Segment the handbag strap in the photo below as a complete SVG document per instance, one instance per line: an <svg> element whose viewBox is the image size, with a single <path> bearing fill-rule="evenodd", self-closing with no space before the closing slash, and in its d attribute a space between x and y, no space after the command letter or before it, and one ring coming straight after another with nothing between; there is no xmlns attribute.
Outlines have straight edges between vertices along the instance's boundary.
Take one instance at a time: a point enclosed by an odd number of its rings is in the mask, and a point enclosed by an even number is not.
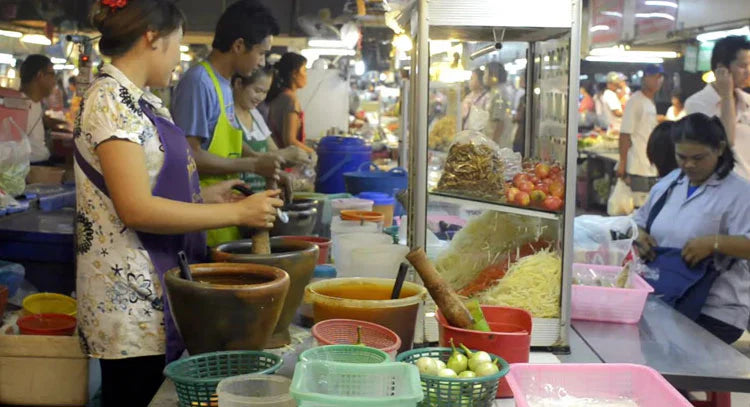
<svg viewBox="0 0 750 407"><path fill-rule="evenodd" d="M645 229L647 233L651 234L651 228L656 218L659 214L665 205L668 198L672 191L684 176L684 174L680 174L669 186L665 192L665 193L660 196L653 205L649 213L647 220Z"/></svg>

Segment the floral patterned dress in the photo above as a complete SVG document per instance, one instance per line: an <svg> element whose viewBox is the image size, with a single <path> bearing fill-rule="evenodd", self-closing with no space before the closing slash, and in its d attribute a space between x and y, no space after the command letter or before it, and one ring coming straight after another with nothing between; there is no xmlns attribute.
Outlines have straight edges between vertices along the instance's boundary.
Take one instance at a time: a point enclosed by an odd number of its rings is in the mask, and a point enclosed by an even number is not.
<svg viewBox="0 0 750 407"><path fill-rule="evenodd" d="M165 354L165 333L163 322L162 288L154 268L135 231L125 227L116 212L112 201L88 180L77 163L75 169L77 197L76 233L77 269L78 325L86 352L94 358L114 359ZM83 158L101 174L101 167L95 148L102 143L113 139L130 141L142 146L150 182L153 187L164 161L163 148L154 125L139 108L138 101L142 98L156 108L157 115L171 118L158 97L139 88L114 66L108 65L102 69L102 74L92 85L83 99L74 134L76 146Z"/></svg>

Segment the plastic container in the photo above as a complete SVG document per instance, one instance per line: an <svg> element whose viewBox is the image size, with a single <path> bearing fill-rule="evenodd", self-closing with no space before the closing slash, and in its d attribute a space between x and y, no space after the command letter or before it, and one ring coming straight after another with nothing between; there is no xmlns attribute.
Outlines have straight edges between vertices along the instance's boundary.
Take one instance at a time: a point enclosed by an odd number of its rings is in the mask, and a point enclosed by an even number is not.
<svg viewBox="0 0 750 407"><path fill-rule="evenodd" d="M0 285L6 286L8 290L8 297L13 297L24 280L25 270L21 264L0 260Z"/></svg>
<svg viewBox="0 0 750 407"><path fill-rule="evenodd" d="M318 218L314 229L313 234L325 237L330 237L330 227L333 215L332 200L339 199L351 198L351 195L347 193L333 194L329 194L305 192L294 192L294 198L313 199L318 201Z"/></svg>
<svg viewBox="0 0 750 407"><path fill-rule="evenodd" d="M393 221L396 201L395 198L386 193L374 192L363 192L358 195L359 198L364 199L372 200L374 204L373 203L372 211L381 213L384 217L384 226L389 227L393 225Z"/></svg>
<svg viewBox="0 0 750 407"><path fill-rule="evenodd" d="M230 377L220 381L217 387L218 401L220 407L247 407L251 406L264 407L296 407L294 400L289 391L291 384L291 380L285 377L276 375L265 375L251 374L246 375Z"/></svg>
<svg viewBox="0 0 750 407"><path fill-rule="evenodd" d="M73 335L75 331L77 321L75 317L62 314L34 314L21 317L16 322L20 332L23 335L68 336Z"/></svg>
<svg viewBox="0 0 750 407"><path fill-rule="evenodd" d="M291 388L292 395L299 403L300 407L344 406L349 407L415 407L423 398L417 366L403 363L357 364L315 361L298 363L295 370Z"/></svg>
<svg viewBox="0 0 750 407"><path fill-rule="evenodd" d="M346 191L354 195L357 195L363 192L381 192L392 196L399 191L408 189L408 175L404 168L395 168L387 172L379 170L375 165L371 163L362 164L356 172L343 173L346 185ZM396 214L400 214L398 209Z"/></svg>
<svg viewBox="0 0 750 407"><path fill-rule="evenodd" d="M319 256L317 264L322 265L328 263L330 244L331 246L331 239L322 237L310 236L281 236L282 238L296 240L304 241L316 244L319 249Z"/></svg>
<svg viewBox="0 0 750 407"><path fill-rule="evenodd" d="M356 171L365 163L370 163L372 150L362 139L346 137L329 136L321 139L317 149L318 159L316 169L317 178L315 188L316 192L329 194L346 192L346 188L343 174L349 172Z"/></svg>
<svg viewBox="0 0 750 407"><path fill-rule="evenodd" d="M511 368L508 381L513 391L514 399L517 407L530 407L529 397L553 397L558 395L558 391L563 389L569 395L581 398L590 397L606 399L615 399L619 397L626 397L635 401L639 407L692 407L690 403L657 372L651 368L641 365L608 363L604 364L514 364Z"/></svg>
<svg viewBox="0 0 750 407"><path fill-rule="evenodd" d="M499 382L509 371L509 364L500 357L490 353L491 358L498 361L499 371L493 375L468 379L456 378L448 378L429 375L421 375L420 379L425 397L420 406L425 407L446 407L461 406L490 407L494 405ZM453 351L451 348L421 348L405 352L397 356L397 361L415 364L421 357L428 357L435 358L447 363Z"/></svg>
<svg viewBox="0 0 750 407"><path fill-rule="evenodd" d="M392 238L386 234L380 233L348 233L350 234L335 235L333 242L333 257L339 277L361 277L362 275L352 268L354 250L358 248L371 247L378 245L386 245L391 244Z"/></svg>
<svg viewBox="0 0 750 407"><path fill-rule="evenodd" d="M384 221L384 217L382 213L373 211L342 210L340 214L342 220L357 221L373 222L382 224Z"/></svg>
<svg viewBox="0 0 750 407"><path fill-rule="evenodd" d="M571 296L571 319L634 324L640 322L648 295L655 290L635 272L629 272L628 288L620 288L573 285ZM573 264L573 271L574 275L578 269L591 269L598 273L616 275L621 271L623 267L579 264Z"/></svg>
<svg viewBox="0 0 750 407"><path fill-rule="evenodd" d="M391 360L388 354L380 350L366 346L362 346L350 344L342 344L338 345L330 345L315 347L302 352L299 357L299 362L320 361L324 361L346 363L353 363L366 364L391 362Z"/></svg>
<svg viewBox="0 0 750 407"><path fill-rule="evenodd" d="M308 285L305 291L305 302L312 302L314 317L316 323L330 319L351 319L371 322L385 326L395 332L402 340L400 352L411 348L416 324L418 311L426 294L426 288L410 282L405 282L399 299L389 299L396 279L356 278L338 278L329 280L321 281Z"/></svg>
<svg viewBox="0 0 750 407"><path fill-rule="evenodd" d="M335 199L331 201L332 209L332 216L340 216L341 211L348 210L371 211L375 202L369 199L353 198L345 198L341 199Z"/></svg>
<svg viewBox="0 0 750 407"><path fill-rule="evenodd" d="M313 312L312 305L303 302L298 308L297 311L298 316L297 320L299 324L304 327L309 328L314 325ZM313 276L309 283L311 284L318 281L329 279L336 278L337 274L337 269L330 265L316 265Z"/></svg>
<svg viewBox="0 0 750 407"><path fill-rule="evenodd" d="M71 316L75 316L77 312L77 303L75 299L61 294L51 293L39 293L27 296L23 301L22 305L23 309L26 314L63 314Z"/></svg>
<svg viewBox="0 0 750 407"><path fill-rule="evenodd" d="M401 345L401 340L397 334L391 330L381 325L364 321L344 319L332 319L317 323L313 327L311 332L316 341L319 346L339 344L349 344L356 343L358 336L357 328L361 327L361 339L362 343L372 348L379 349L386 353L394 360Z"/></svg>
<svg viewBox="0 0 750 407"><path fill-rule="evenodd" d="M273 374L282 366L282 359L278 356L269 353L258 351L226 351L201 354L178 360L167 365L163 374L174 382L181 407L209 406L214 405L217 399L216 390L220 381L229 377L248 374Z"/></svg>
<svg viewBox="0 0 750 407"><path fill-rule="evenodd" d="M456 345L463 344L469 348L480 350L497 355L509 363L525 363L529 362L532 326L532 317L530 313L522 309L499 306L480 306L492 332L490 333L464 329L450 326L439 309L437 315L439 327L439 340L441 346L449 346L451 338ZM504 377L500 381L497 392L497 397L510 397L513 393Z"/></svg>
<svg viewBox="0 0 750 407"><path fill-rule="evenodd" d="M352 249L348 255L346 263L339 266L342 276L355 277L394 278L397 276L399 267L402 262L406 262L405 256L409 253L410 249L406 246L390 244L390 243L365 246Z"/></svg>

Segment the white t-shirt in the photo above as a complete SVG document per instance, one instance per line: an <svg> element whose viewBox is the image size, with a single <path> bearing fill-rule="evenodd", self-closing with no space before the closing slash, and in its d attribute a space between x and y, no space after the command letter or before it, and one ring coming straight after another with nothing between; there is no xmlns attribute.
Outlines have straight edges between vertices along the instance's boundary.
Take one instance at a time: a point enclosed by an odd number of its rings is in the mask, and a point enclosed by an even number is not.
<svg viewBox="0 0 750 407"><path fill-rule="evenodd" d="M616 131L620 131L622 119L621 117L617 117L612 111L622 110L622 105L616 93L610 89L606 89L603 93L602 98L603 104L604 102L605 111L604 113L611 129Z"/></svg>
<svg viewBox="0 0 750 407"><path fill-rule="evenodd" d="M736 117L737 123L735 129L735 139L733 150L737 163L735 170L739 175L746 179L750 180L750 94L739 89L735 89L735 94L737 99L736 108ZM688 114L697 113L701 113L711 116L720 116L720 108L721 98L712 85L709 84L702 90L689 97L685 104L685 110Z"/></svg>
<svg viewBox="0 0 750 407"><path fill-rule="evenodd" d="M674 110L674 106L670 106L667 111L665 116L667 121L677 121L681 119L687 115L686 110L683 106L683 108L680 112L679 114L675 115Z"/></svg>
<svg viewBox="0 0 750 407"><path fill-rule="evenodd" d="M641 91L637 91L631 97L623 113L620 134L630 134L631 142L631 146L627 154L627 162L626 171L628 174L648 177L656 177L658 174L656 167L649 162L647 155L647 146L650 135L653 130L657 125L657 113L656 108L652 100L645 96Z"/></svg>
<svg viewBox="0 0 750 407"><path fill-rule="evenodd" d="M27 133L31 149L30 163L34 163L48 160L50 156L50 153L46 145L43 121L43 110L40 102L32 102L31 107L29 111L27 125Z"/></svg>

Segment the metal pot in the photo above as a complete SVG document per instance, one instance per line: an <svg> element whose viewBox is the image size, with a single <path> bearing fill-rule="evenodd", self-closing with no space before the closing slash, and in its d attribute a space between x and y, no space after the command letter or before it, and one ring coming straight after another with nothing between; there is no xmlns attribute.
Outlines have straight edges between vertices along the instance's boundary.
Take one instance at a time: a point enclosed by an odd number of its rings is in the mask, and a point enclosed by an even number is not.
<svg viewBox="0 0 750 407"><path fill-rule="evenodd" d="M311 206L311 208L300 210L290 210L284 209L290 219L286 224L278 220L274 223L274 227L270 232L270 236L302 235L302 236L311 234L316 225L317 219L317 208Z"/></svg>

